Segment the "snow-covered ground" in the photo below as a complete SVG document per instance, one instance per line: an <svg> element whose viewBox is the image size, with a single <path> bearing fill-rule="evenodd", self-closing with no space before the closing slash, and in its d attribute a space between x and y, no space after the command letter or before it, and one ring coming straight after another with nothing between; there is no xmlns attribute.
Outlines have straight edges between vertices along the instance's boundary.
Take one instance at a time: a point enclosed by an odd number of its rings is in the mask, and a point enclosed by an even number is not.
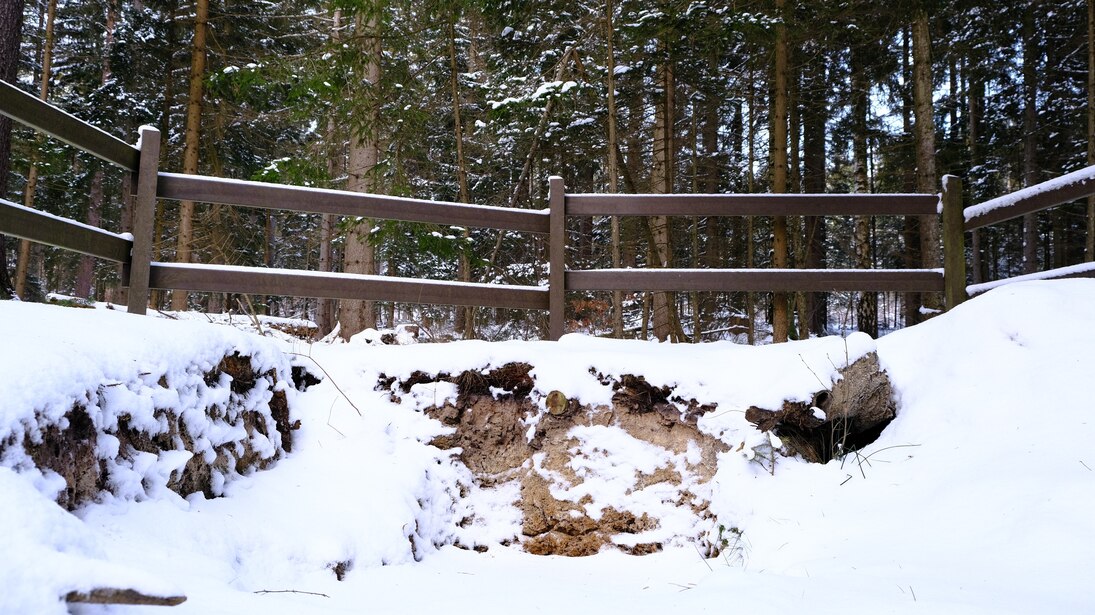
<svg viewBox="0 0 1095 615"><path fill-rule="evenodd" d="M4 391L25 407L57 407L59 395L87 390L149 364L170 372L201 356L241 346L260 354L275 348L327 375L323 382L293 397L293 419L302 420L291 454L271 469L229 481L220 499L157 491L86 506L70 516L50 501L58 481L41 474L0 469L0 613L64 613L63 592L111 583L189 597L168 613L367 613L672 612L1095 613L1095 413L1095 280L1029 281L996 289L928 322L874 341L860 334L753 348L724 343L675 345L566 336L562 341L390 346L269 341L217 324L169 321L96 311L0 303ZM378 377L498 366L512 360L532 363L538 400L554 389L590 404L606 402L611 392L594 374L643 374L652 385L672 384L680 396L718 407L700 420L700 428L728 443L707 494L715 519L703 530L726 547L717 558L706 559L688 542L642 558L609 550L588 558L540 557L496 544L483 553L444 545L490 544L515 539L521 530L513 489L480 490L467 469L427 442L445 428L417 410L456 393L445 385L419 385L396 404L375 388ZM768 441L743 420L748 406L775 408L785 399L803 400L832 382L837 369L874 350L898 393L898 416L876 443L842 461L819 465L777 455L774 470L753 453ZM615 446L611 465L638 469L644 447ZM158 612L151 607L77 606L82 613ZM26 417L8 398L1 398L0 417ZM333 570L341 562L354 562L339 582ZM628 497L604 484L597 497Z"/></svg>

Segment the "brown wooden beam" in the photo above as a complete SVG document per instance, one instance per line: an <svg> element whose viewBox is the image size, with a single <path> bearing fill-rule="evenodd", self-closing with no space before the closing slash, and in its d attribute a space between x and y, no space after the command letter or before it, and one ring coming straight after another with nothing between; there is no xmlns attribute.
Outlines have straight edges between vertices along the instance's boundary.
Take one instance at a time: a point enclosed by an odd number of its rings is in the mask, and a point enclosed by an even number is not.
<svg viewBox="0 0 1095 615"><path fill-rule="evenodd" d="M566 280L565 276L566 262L565 256L566 244L566 227L565 188L563 178L553 175L549 180L550 227L549 242L549 323L548 340L558 341L565 332L565 304Z"/></svg>
<svg viewBox="0 0 1095 615"><path fill-rule="evenodd" d="M512 286L360 275L355 274L190 264L151 263L150 282L151 288L184 290L199 292L217 292L319 298L392 301L425 304L457 305L525 309L548 309L548 291L546 287Z"/></svg>
<svg viewBox="0 0 1095 615"><path fill-rule="evenodd" d="M132 241L110 232L33 209L0 198L0 234L12 236L43 244L66 249L111 261L123 263L129 260Z"/></svg>
<svg viewBox="0 0 1095 615"><path fill-rule="evenodd" d="M58 139L79 149L130 171L137 170L139 163L139 149L52 105L51 105L7 82L0 80L0 112L20 123Z"/></svg>
<svg viewBox="0 0 1095 615"><path fill-rule="evenodd" d="M938 213L939 195L933 194L724 194L712 195L594 194L570 194L566 198L567 215L584 215L742 216L847 215L929 215Z"/></svg>
<svg viewBox="0 0 1095 615"><path fill-rule="evenodd" d="M145 314L149 300L149 269L153 254L157 174L160 151L160 130L146 126L140 131L141 153L140 170L135 174L136 188L132 203L132 230L134 238L131 258L126 273L128 290L127 303L127 312L140 315Z"/></svg>
<svg viewBox="0 0 1095 615"><path fill-rule="evenodd" d="M965 230L972 230L1016 218L1052 207L1084 198L1095 194L1095 165L992 200L965 209Z"/></svg>
<svg viewBox="0 0 1095 615"><path fill-rule="evenodd" d="M850 291L943 291L943 275L941 270L819 270L773 269L608 269L604 270L570 271L566 273L567 290L682 291L817 292Z"/></svg>
<svg viewBox="0 0 1095 615"><path fill-rule="evenodd" d="M445 226L480 227L547 234L549 225L548 212L414 199L343 191L170 173L159 173L158 194L160 198L325 214L342 215L440 224Z"/></svg>
<svg viewBox="0 0 1095 615"><path fill-rule="evenodd" d="M945 294L945 306L947 310L952 309L967 299L966 286L966 266L965 241L962 195L962 180L956 176L946 174L942 179L943 189L942 193L943 209L942 221L943 231Z"/></svg>

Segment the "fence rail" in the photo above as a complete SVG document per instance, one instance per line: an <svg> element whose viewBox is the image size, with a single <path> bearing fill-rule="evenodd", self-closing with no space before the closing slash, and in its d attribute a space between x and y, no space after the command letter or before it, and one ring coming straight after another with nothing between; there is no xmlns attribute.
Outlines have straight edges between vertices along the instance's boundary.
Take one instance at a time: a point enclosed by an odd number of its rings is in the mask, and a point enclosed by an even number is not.
<svg viewBox="0 0 1095 615"><path fill-rule="evenodd" d="M728 289L751 292L818 292L861 291L936 292L944 290L944 275L942 269L900 270L809 269L603 269L599 270L566 271L566 290L643 291L724 291Z"/></svg>
<svg viewBox="0 0 1095 615"><path fill-rule="evenodd" d="M23 206L4 199L0 198L0 234L11 236L43 244L66 249L91 256L123 264L129 260L132 241L126 237L97 228Z"/></svg>
<svg viewBox="0 0 1095 615"><path fill-rule="evenodd" d="M1016 218L1080 199L1095 194L1095 166L1090 166L1039 184L985 202L965 209L965 229L969 231Z"/></svg>
<svg viewBox="0 0 1095 615"><path fill-rule="evenodd" d="M341 215L470 227L479 227L546 234L548 230L548 215L546 211L526 210L435 201L259 182L216 178L161 172L158 176L158 196L165 199L182 200L312 213Z"/></svg>
<svg viewBox="0 0 1095 615"><path fill-rule="evenodd" d="M548 309L548 288L398 278L394 277L279 269L191 264L152 263L150 281L151 288L212 292L238 293L283 296L366 300L381 299L398 302L525 309Z"/></svg>
<svg viewBox="0 0 1095 615"><path fill-rule="evenodd" d="M964 229L971 231L1095 195L1095 166L1090 166L1047 181L964 209ZM966 292L971 296L982 293L1004 284L1022 281L1087 277L1095 277L1095 265L1086 264L1069 266L968 286ZM1094 255L1088 255L1089 260Z"/></svg>
<svg viewBox="0 0 1095 615"><path fill-rule="evenodd" d="M566 211L568 216L614 215L619 216L777 216L820 215L933 215L939 212L939 195L935 194L718 194L696 195L655 194L566 194Z"/></svg>
<svg viewBox="0 0 1095 615"><path fill-rule="evenodd" d="M0 80L0 112L29 127L58 139L92 155L130 171L137 170L139 163L139 149L56 107L51 105L7 82Z"/></svg>
<svg viewBox="0 0 1095 615"><path fill-rule="evenodd" d="M129 289L128 310L143 315L151 288L177 290L478 306L549 311L549 337L556 340L563 334L566 291L707 291L796 292L857 291L944 292L948 309L967 298L964 232L1095 194L1095 166L1047 183L963 210L961 180L946 175L940 194L860 194L666 195L566 194L562 178L550 178L549 210L522 210L158 172L160 136L156 128L142 127L136 148L0 80L0 113L131 172L132 239L0 199L0 233L123 263L123 282ZM249 267L161 263L151 260L156 198L213 203L302 212L489 228L547 235L549 274L547 287L514 286ZM868 270L722 269L629 269L567 270L566 219L573 216L718 216L933 215L942 214L944 269ZM1095 267L1074 268L1039 275L1095 276ZM987 285L968 289L980 293Z"/></svg>

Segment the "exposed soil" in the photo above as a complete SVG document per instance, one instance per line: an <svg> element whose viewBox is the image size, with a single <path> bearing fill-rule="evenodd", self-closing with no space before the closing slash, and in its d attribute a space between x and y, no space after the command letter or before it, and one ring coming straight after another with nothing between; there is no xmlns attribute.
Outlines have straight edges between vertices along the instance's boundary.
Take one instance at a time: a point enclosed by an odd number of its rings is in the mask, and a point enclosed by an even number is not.
<svg viewBox="0 0 1095 615"><path fill-rule="evenodd" d="M520 508L523 514L522 545L529 553L577 556L593 554L610 545L638 555L661 550L661 543L638 541L635 535L657 528L660 520L648 515L607 507L589 514L589 500L572 501L552 495L553 486L558 492L559 481L572 485L584 482L571 467L579 442L570 432L576 426L617 426L635 438L679 455L687 451L691 442L701 450L700 462L688 465L688 473L703 483L713 477L717 454L727 449L723 443L695 428L697 415L712 408L676 398L668 387L653 387L641 377L629 376L614 379L599 375L602 382L615 388L612 406L584 406L555 390L544 398L545 413L531 395L534 385L528 363L513 363L485 372L470 370L454 375L416 372L403 381L381 378L381 386L396 395L409 392L413 385L444 381L457 384L457 401L427 408L426 413L456 430L430 442L441 449L459 449L458 457L486 486L520 480ZM636 475L632 491L662 482L682 488L683 477L669 465L651 474ZM681 501L699 515L706 515L705 504L692 504L693 496L682 490Z"/></svg>
<svg viewBox="0 0 1095 615"><path fill-rule="evenodd" d="M107 461L96 457L96 444L99 434L85 408L76 404L65 416L67 426L52 424L42 429L40 441L35 441L28 435L23 437L22 446L37 467L56 471L66 481L66 488L58 497L58 503L69 510L96 499L103 492L112 491ZM209 409L210 415L243 426L248 438L224 443L214 449L216 457L210 462L201 454L193 455L182 470L173 473L166 487L184 496L201 491L208 497L214 497L213 471L242 473L266 468L292 448L292 431L299 428L299 421L291 423L288 402L284 391L275 391L269 405L276 429L281 435L281 447L271 456L265 456L252 448L249 437L256 432L269 437L266 419L259 411ZM102 431L119 439L117 462L129 460L138 452L158 453L180 449L195 452L195 443L184 422L170 410L158 410L154 412L166 425L164 432L152 433L131 425L128 416L119 417L117 428ZM216 386L223 373L231 376L230 390L241 395L252 389L260 378L269 378L276 383L274 370L261 374L255 372L250 357L233 354L224 358L218 366L203 377L209 386ZM16 443L0 443L0 452ZM159 385L167 386L162 378Z"/></svg>

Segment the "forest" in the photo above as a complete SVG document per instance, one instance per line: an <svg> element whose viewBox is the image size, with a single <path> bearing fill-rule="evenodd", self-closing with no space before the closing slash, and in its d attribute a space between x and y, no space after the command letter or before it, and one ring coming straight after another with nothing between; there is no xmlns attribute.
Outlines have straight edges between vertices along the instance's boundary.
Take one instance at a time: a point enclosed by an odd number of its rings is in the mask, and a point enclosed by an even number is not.
<svg viewBox="0 0 1095 615"><path fill-rule="evenodd" d="M132 144L142 124L162 131L161 170L525 209L545 209L549 176L562 176L568 193L938 193L944 173L963 178L967 206L1095 164L1095 0L896 0L582 1L462 0L5 0L0 16L0 77ZM155 259L538 286L547 279L544 242L514 232L259 210L190 202L161 202L156 218ZM941 267L938 222L931 216L650 217L577 217L568 222L568 265L578 268L934 268ZM917 322L941 307L935 293L607 293L570 293L567 329L601 335L681 341L791 339L857 329L875 336ZM153 293L153 309L249 313L311 319L323 335L415 322L434 339L541 338L547 319L537 311L174 292ZM104 163L2 118L0 122L0 197L117 232L126 229L127 178ZM965 240L972 284L1095 259L1095 202L1078 202L970 233ZM116 265L0 236L0 293L38 301L52 293L101 301L115 300L120 280Z"/></svg>

